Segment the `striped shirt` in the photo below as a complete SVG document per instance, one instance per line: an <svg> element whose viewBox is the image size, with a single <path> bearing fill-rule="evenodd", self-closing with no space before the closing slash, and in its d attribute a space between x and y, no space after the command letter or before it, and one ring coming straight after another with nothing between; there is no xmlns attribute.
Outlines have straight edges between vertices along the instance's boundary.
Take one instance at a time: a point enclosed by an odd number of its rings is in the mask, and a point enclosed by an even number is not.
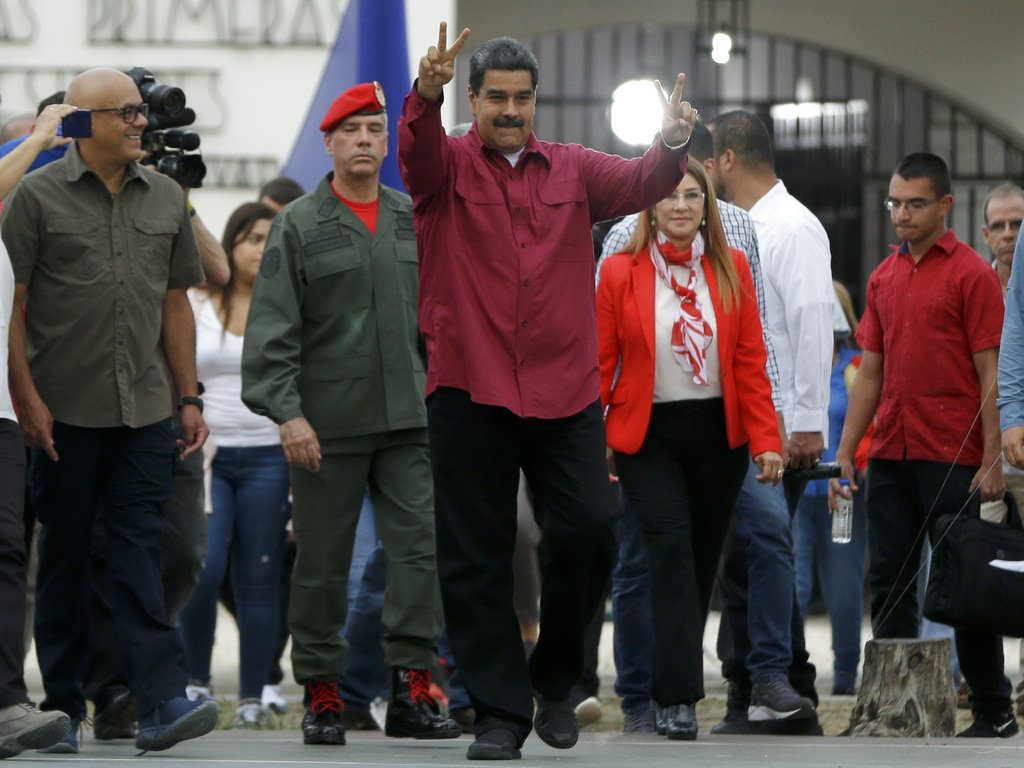
<svg viewBox="0 0 1024 768"><path fill-rule="evenodd" d="M771 383L773 403L777 411L781 410L782 402L779 390L779 370L767 329L765 301L757 238L752 220L747 212L735 205L718 200L719 212L728 245L732 248L742 251L747 257L752 275L763 332L763 339L767 354L766 372ZM623 252L635 229L639 214L630 214L613 226L603 241L602 252L597 265L597 280L600 275L601 264L610 255Z"/></svg>

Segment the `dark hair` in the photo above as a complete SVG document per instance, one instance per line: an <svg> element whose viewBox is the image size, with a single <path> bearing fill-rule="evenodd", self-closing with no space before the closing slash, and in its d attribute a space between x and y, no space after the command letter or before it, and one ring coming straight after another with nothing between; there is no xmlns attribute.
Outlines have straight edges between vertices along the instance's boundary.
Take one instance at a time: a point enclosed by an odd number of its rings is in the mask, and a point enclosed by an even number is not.
<svg viewBox="0 0 1024 768"><path fill-rule="evenodd" d="M255 202L247 202L236 208L227 221L221 243L228 259L230 275L226 284L221 287L210 286L210 296L218 296L220 300L220 315L225 332L229 324L231 313L232 297L235 289L237 272L234 256L234 250L240 241L248 235L257 221L274 219L275 212L263 203Z"/></svg>
<svg viewBox="0 0 1024 768"><path fill-rule="evenodd" d="M983 208L983 217L986 227L988 226L988 209L990 202L994 199L1015 196L1024 200L1024 189L1017 185L1011 182L1003 182L991 190L987 195L984 201Z"/></svg>
<svg viewBox="0 0 1024 768"><path fill-rule="evenodd" d="M951 182L949 168L945 160L935 154L926 152L915 152L904 157L895 170L894 174L906 180L925 178L929 181L936 196L940 198L951 194Z"/></svg>
<svg viewBox="0 0 1024 768"><path fill-rule="evenodd" d="M303 187L294 179L284 176L279 176L267 182L261 187L257 196L258 201L267 197L283 206L297 199L305 194Z"/></svg>
<svg viewBox="0 0 1024 768"><path fill-rule="evenodd" d="M714 152L713 137L710 131L702 122L698 121L694 126L691 135L688 150L689 158L696 161L702 162L714 156Z"/></svg>
<svg viewBox="0 0 1024 768"><path fill-rule="evenodd" d="M513 38L504 37L490 40L484 43L475 50L470 58L469 87L475 95L479 93L487 70L519 71L524 70L530 73L533 90L537 88L539 71L537 59L527 47Z"/></svg>
<svg viewBox="0 0 1024 768"><path fill-rule="evenodd" d="M65 91L61 90L43 99L38 103L37 107L36 116L40 115L47 106L58 104L63 104L65 96Z"/></svg>
<svg viewBox="0 0 1024 768"><path fill-rule="evenodd" d="M741 109L721 114L710 121L710 128L713 135L714 153L716 157L730 149L744 165L753 168L766 168L774 170L774 161L769 133L764 123L756 114Z"/></svg>

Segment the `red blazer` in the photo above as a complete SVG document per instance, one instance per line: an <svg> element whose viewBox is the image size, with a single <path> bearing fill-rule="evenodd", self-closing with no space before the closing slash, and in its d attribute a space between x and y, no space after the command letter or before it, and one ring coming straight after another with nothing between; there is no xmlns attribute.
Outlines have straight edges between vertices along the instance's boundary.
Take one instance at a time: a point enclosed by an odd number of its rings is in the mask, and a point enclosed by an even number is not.
<svg viewBox="0 0 1024 768"><path fill-rule="evenodd" d="M631 454L639 450L647 433L653 400L655 368L655 269L648 255L621 253L609 257L602 266L596 301L602 402L606 409L606 431L608 445L619 452ZM716 342L721 368L721 382L729 446L734 448L748 441L752 457L766 451L782 452L777 419L771 397L770 383L765 371L766 355L753 284L746 256L733 248L731 252L741 284L742 295L730 313L725 312L710 259L701 260L717 322ZM621 358L621 371L613 389L613 379Z"/></svg>

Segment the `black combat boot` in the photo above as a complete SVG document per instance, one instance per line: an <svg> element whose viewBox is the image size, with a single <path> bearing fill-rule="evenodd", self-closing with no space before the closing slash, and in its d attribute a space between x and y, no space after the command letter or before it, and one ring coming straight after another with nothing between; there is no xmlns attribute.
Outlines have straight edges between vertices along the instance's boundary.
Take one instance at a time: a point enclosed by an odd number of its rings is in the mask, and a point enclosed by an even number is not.
<svg viewBox="0 0 1024 768"><path fill-rule="evenodd" d="M385 734L390 737L424 739L444 739L461 737L462 731L454 720L440 714L438 704L430 694L431 678L429 670L394 667L392 671L390 700L388 705L385 726Z"/></svg>

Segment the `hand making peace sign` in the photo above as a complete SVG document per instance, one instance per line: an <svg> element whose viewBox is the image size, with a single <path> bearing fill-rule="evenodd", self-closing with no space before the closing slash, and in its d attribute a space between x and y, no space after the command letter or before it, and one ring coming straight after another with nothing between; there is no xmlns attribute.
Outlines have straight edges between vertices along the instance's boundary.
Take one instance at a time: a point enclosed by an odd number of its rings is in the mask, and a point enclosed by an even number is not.
<svg viewBox="0 0 1024 768"><path fill-rule="evenodd" d="M660 81L655 80L656 89L663 108L662 139L668 146L677 146L687 142L698 119L698 111L691 106L689 102L682 99L686 77L684 73L679 73L676 78L675 85L671 94L666 101Z"/></svg>
<svg viewBox="0 0 1024 768"><path fill-rule="evenodd" d="M449 49L447 45L447 22L440 22L438 44L429 48L426 55L420 59L417 87L418 91L423 98L434 101L440 98L443 86L451 81L454 76L454 62L455 58L470 34L470 30L466 27Z"/></svg>

